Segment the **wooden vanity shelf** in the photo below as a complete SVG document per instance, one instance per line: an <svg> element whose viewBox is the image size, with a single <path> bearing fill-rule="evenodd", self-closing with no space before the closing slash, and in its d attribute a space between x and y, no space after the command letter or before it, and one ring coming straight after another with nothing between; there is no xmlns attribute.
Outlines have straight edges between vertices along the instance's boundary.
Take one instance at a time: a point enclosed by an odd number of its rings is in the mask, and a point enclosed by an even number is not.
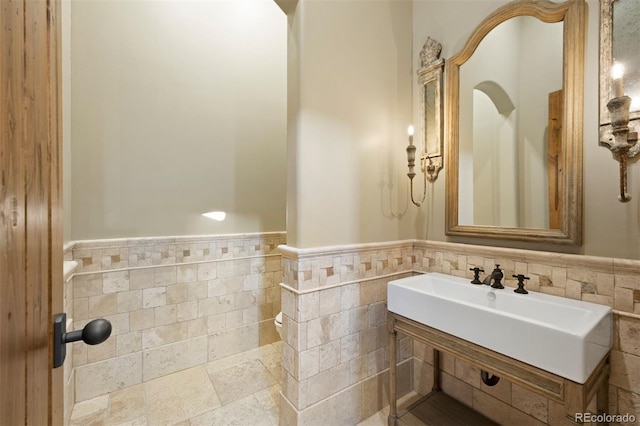
<svg viewBox="0 0 640 426"><path fill-rule="evenodd" d="M580 384L467 341L388 311L387 326L389 332L390 386L390 410L388 420L389 426L396 425L398 421L396 375L396 361L397 333L401 333L426 344L434 349L434 391L439 391L439 360L438 351L444 352L543 396L563 404L568 417L573 420L576 413L585 413L587 405L596 396L598 413L606 413L608 405L609 354L601 361L584 384Z"/></svg>

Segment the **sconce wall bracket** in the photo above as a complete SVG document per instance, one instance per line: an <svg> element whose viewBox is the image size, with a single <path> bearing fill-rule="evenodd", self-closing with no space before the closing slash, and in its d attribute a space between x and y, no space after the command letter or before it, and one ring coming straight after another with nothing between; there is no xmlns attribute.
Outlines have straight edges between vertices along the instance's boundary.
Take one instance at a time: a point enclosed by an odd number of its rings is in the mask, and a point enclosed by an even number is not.
<svg viewBox="0 0 640 426"><path fill-rule="evenodd" d="M640 144L637 143L640 132L640 117L629 121L628 126L627 141L630 145L626 154L627 158L633 158L640 153ZM611 150L615 152L615 137L613 131L613 125L611 123L600 126L600 144L607 147Z"/></svg>
<svg viewBox="0 0 640 426"><path fill-rule="evenodd" d="M443 168L443 160L442 155L438 154L439 155L424 155L422 163L422 170L426 175L428 181L433 183L437 179L439 171Z"/></svg>

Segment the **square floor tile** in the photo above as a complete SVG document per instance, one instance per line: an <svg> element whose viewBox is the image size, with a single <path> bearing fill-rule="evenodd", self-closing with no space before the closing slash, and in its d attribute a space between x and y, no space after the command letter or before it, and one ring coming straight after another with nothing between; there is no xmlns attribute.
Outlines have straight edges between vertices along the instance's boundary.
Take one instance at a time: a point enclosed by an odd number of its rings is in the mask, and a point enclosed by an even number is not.
<svg viewBox="0 0 640 426"><path fill-rule="evenodd" d="M144 385L140 384L113 392L109 395L109 407L107 415L107 425L118 425L130 421L135 421L139 423L141 417L145 417L146 422L146 409Z"/></svg>
<svg viewBox="0 0 640 426"><path fill-rule="evenodd" d="M198 415L221 405L204 366L200 366L149 381L144 384L146 395L149 425L162 425L173 424Z"/></svg>
<svg viewBox="0 0 640 426"><path fill-rule="evenodd" d="M70 420L70 426L81 425L100 425L104 424L104 421L108 407L109 399L109 395L104 395L84 401L75 404Z"/></svg>
<svg viewBox="0 0 640 426"><path fill-rule="evenodd" d="M255 393L254 395L260 403L264 409L270 409L274 407L278 407L279 403L280 394L281 386L278 384L272 386Z"/></svg>
<svg viewBox="0 0 640 426"><path fill-rule="evenodd" d="M266 354L260 356L260 360L265 366L278 383L282 384L282 362L281 360L282 356L280 352L275 352Z"/></svg>
<svg viewBox="0 0 640 426"><path fill-rule="evenodd" d="M260 360L252 360L242 364L234 366L218 372L211 373L211 379L222 404L225 405L267 388L278 383Z"/></svg>
<svg viewBox="0 0 640 426"><path fill-rule="evenodd" d="M200 416L190 419L191 426L210 426L237 425L266 426L274 426L278 425L277 411L269 410L263 409L259 401L252 395L249 396L208 412Z"/></svg>

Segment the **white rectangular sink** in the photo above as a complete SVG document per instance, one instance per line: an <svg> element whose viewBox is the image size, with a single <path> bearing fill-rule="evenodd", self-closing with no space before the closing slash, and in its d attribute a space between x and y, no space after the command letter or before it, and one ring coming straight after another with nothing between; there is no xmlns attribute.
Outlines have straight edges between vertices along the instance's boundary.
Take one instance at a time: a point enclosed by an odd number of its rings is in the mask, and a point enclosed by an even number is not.
<svg viewBox="0 0 640 426"><path fill-rule="evenodd" d="M527 295L514 293L513 288L495 289L485 285L474 285L467 279L436 273L429 273L389 282L387 291L389 311L502 354L576 382L583 384L612 346L612 309L607 306L549 295L530 291Z"/></svg>

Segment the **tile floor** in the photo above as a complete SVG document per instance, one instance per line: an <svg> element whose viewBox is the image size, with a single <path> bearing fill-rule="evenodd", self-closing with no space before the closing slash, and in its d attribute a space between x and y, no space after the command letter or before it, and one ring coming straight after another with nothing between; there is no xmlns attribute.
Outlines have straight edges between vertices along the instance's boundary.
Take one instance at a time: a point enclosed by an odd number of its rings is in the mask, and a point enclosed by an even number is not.
<svg viewBox="0 0 640 426"><path fill-rule="evenodd" d="M239 425L256 426L278 425L279 417L278 403L281 386L281 341L265 346L146 382L85 401L76 403L70 419L70 426L96 426L100 425L139 426L159 426L164 425L187 426ZM388 406L362 422L357 426L387 426ZM399 426L414 426L425 425L409 413L400 418ZM403 401L414 399L417 394L411 393L399 401L399 411L402 412Z"/></svg>
<svg viewBox="0 0 640 426"><path fill-rule="evenodd" d="M281 341L262 347L126 388L89 400L76 403L70 419L70 426L109 425L128 425L133 426L154 425L178 425L182 426L197 425L278 425L278 405L281 377Z"/></svg>

